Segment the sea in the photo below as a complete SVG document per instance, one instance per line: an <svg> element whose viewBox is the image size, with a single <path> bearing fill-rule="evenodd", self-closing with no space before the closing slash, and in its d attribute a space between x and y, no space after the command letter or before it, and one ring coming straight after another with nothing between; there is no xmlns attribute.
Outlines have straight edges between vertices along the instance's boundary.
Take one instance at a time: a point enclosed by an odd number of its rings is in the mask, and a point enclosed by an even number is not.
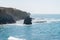
<svg viewBox="0 0 60 40"><path fill-rule="evenodd" d="M31 17L35 19L32 20L32 24L30 25L26 25L22 23L8 24L1 24L0 27L0 40L60 40L60 14L31 14ZM46 21L45 22L41 22L40 24L40 20ZM19 20L18 22L20 22ZM34 22L33 23L33 21L34 21ZM37 23L37 21L38 21L38 22Z"/></svg>

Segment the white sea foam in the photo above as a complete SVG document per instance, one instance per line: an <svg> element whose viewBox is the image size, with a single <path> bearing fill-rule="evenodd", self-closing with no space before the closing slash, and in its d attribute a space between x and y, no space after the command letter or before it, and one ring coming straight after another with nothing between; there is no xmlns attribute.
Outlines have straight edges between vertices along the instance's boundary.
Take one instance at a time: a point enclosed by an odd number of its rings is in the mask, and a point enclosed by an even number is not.
<svg viewBox="0 0 60 40"><path fill-rule="evenodd" d="M60 22L60 19L52 19L46 18L42 19L36 18L32 20L32 24L39 23L49 23L56 22ZM12 25L21 26L25 26L25 24L23 24L24 20L18 20L20 21L16 21L16 23L10 24L2 24L5 25ZM27 26L27 25L26 24L26 26Z"/></svg>
<svg viewBox="0 0 60 40"><path fill-rule="evenodd" d="M46 18L44 19L36 19L32 20L32 23L47 23L56 22L60 22L60 19L50 19Z"/></svg>
<svg viewBox="0 0 60 40"><path fill-rule="evenodd" d="M10 36L9 38L8 36L8 40L27 40L23 38L18 38Z"/></svg>
<svg viewBox="0 0 60 40"><path fill-rule="evenodd" d="M16 21L16 23L8 24L3 24L6 25L13 25L20 26L24 26L23 21L25 20L18 20L20 21Z"/></svg>

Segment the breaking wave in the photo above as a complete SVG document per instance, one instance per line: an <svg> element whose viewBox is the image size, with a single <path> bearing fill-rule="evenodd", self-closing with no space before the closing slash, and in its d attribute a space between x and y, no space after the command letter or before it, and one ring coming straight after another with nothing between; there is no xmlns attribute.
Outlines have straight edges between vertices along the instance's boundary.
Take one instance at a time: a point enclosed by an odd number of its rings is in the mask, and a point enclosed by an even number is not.
<svg viewBox="0 0 60 40"><path fill-rule="evenodd" d="M56 22L60 22L60 19L47 19L49 18L41 19L37 18L31 21L34 23L49 23Z"/></svg>

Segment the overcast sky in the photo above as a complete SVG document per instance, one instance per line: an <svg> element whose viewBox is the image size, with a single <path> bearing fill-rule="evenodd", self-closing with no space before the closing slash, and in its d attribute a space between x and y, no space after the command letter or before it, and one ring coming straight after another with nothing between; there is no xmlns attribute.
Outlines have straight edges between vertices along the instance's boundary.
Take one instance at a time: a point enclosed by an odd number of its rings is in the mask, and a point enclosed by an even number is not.
<svg viewBox="0 0 60 40"><path fill-rule="evenodd" d="M60 11L60 0L0 0L0 6L11 7L19 9L25 11L32 13L40 13L40 14L42 13L47 14L45 13L49 14L52 13L50 14L54 14L58 13L59 15Z"/></svg>

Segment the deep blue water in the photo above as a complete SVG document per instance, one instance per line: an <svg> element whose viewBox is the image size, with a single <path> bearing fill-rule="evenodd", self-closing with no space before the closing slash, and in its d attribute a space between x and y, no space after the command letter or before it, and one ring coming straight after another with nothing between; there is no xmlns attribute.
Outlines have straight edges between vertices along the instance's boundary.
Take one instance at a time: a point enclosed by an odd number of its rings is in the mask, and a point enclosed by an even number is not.
<svg viewBox="0 0 60 40"><path fill-rule="evenodd" d="M14 38L18 38L24 40L25 39L25 40L60 40L60 21L52 22L51 23L43 23L41 24L41 23L36 23L31 25L16 25L16 24L12 24L12 25L0 25L0 40L8 40L9 37L14 37ZM54 15L49 15L49 16L47 15L47 16L45 14L44 15L41 15L41 14L40 15L35 15L36 16L32 15L32 17L38 18L39 17L39 18L49 18L50 19L50 18L54 18L54 19L60 19L60 15L56 15L54 14ZM18 40L18 39L15 39ZM40 16L41 15L41 16Z"/></svg>

